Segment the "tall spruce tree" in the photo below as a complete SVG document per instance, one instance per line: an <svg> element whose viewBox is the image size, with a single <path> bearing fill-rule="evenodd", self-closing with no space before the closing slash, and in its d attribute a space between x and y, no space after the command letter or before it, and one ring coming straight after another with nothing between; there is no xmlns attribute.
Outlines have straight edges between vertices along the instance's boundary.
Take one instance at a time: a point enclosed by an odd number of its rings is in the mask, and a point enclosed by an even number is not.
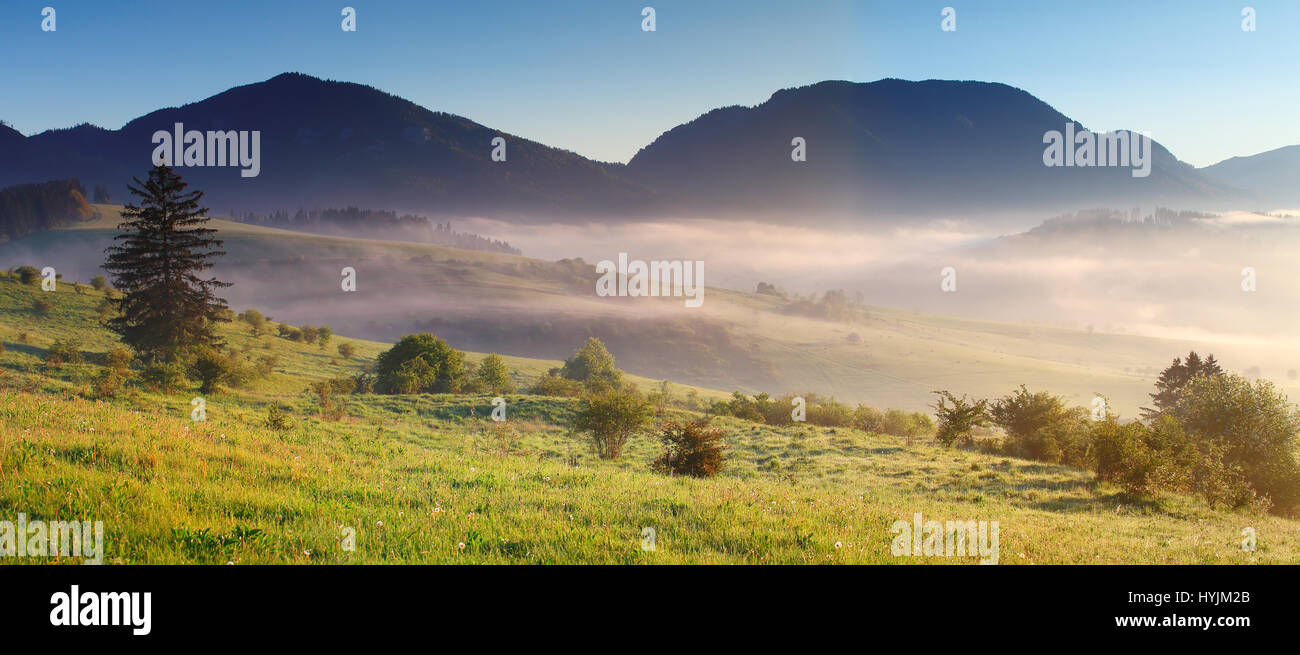
<svg viewBox="0 0 1300 655"><path fill-rule="evenodd" d="M186 191L187 185L170 167L159 165L151 170L146 182L136 178L128 190L140 199L139 205L127 204L121 214L126 220L117 227L122 233L115 238L120 243L107 249L108 257L104 267L113 277L113 285L124 294L117 301L119 315L107 324L147 362L175 362L196 349L219 344L212 325L227 307L225 300L216 296L214 290L231 284L200 277L202 272L212 267L211 258L225 254L222 241L213 238L217 230L203 227L208 221L206 208L200 207L201 190Z"/></svg>
<svg viewBox="0 0 1300 655"><path fill-rule="evenodd" d="M1162 371L1156 383L1156 393L1150 394L1154 408L1142 408L1143 419L1153 420L1176 403L1180 393L1185 385L1198 375L1215 376L1221 375L1223 371L1212 353L1203 361L1195 351L1190 351L1185 360L1176 357L1170 365Z"/></svg>

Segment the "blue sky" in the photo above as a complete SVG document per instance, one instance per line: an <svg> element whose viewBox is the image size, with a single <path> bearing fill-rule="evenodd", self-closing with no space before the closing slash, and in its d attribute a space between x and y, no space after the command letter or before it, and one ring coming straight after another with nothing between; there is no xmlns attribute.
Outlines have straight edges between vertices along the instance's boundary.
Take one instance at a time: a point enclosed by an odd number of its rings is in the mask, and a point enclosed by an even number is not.
<svg viewBox="0 0 1300 655"><path fill-rule="evenodd" d="M243 2L4 0L0 13L0 118L26 134L88 121L111 129L158 107L178 105L287 71L368 84L427 106L604 161L624 161L667 129L718 106L761 103L777 89L829 79L971 79L1002 82L1023 88L1092 128L1146 130L1181 158L1198 166L1300 142L1300 2L1252 0L1037 2L1032 1L696 0L469 2L366 0ZM339 28L344 5L357 9L358 31L346 34ZM47 4L57 10L57 32L41 32L41 11ZM957 10L957 32L940 31L941 11L947 5ZM1248 5L1256 9L1257 31L1241 31L1241 10ZM641 31L641 8L656 8L657 32Z"/></svg>

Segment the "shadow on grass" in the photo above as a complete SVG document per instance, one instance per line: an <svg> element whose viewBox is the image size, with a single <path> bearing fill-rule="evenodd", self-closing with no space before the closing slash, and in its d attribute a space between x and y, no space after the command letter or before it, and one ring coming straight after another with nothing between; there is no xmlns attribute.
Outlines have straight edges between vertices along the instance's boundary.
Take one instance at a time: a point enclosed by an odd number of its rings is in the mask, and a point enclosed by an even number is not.
<svg viewBox="0 0 1300 655"><path fill-rule="evenodd" d="M1094 512L1099 509L1109 510L1113 511L1121 507L1137 509L1150 513L1168 513L1158 498L1132 495L1121 491L1109 494L1099 494L1092 490L1093 494L1083 497L1063 497L1037 503L1032 506L1038 509L1061 513L1086 512Z"/></svg>

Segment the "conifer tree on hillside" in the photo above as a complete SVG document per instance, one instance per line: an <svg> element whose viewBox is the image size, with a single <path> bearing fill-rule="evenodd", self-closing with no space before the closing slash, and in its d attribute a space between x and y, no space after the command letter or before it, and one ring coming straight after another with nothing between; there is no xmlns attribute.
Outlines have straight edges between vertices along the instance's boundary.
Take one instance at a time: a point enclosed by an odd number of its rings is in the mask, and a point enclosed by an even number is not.
<svg viewBox="0 0 1300 655"><path fill-rule="evenodd" d="M211 259L224 254L222 241L214 238L215 230L203 226L208 222L207 209L200 206L201 190L185 191L188 185L169 167L160 165L150 171L147 181L135 180L128 190L140 199L139 205L127 204L122 213L125 221L118 226L121 233L114 239L120 243L107 249L108 256L104 268L112 274L113 284L123 294L117 302L119 315L107 324L147 362L173 362L202 347L220 345L212 326L227 307L225 300L215 295L215 290L231 284L200 276L202 272L213 267Z"/></svg>
<svg viewBox="0 0 1300 655"><path fill-rule="evenodd" d="M1182 389L1187 383L1198 375L1215 376L1222 375L1223 371L1212 353L1203 361L1195 351L1190 351L1185 360L1177 358L1161 373L1156 384L1156 393L1150 394L1155 408L1142 408L1143 417L1150 421L1175 404Z"/></svg>

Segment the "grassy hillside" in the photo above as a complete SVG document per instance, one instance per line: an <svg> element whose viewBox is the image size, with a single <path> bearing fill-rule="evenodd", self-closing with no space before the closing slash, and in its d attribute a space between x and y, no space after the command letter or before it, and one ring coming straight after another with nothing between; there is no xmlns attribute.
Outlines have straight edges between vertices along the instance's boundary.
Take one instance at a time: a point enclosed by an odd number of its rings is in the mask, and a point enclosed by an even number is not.
<svg viewBox="0 0 1300 655"><path fill-rule="evenodd" d="M599 461L565 430L573 400L510 395L506 423L487 421L491 400L483 395L345 396L343 420L323 421L306 387L311 381L361 371L386 345L337 337L327 350L270 336L251 338L239 324L222 328L230 347L251 357L274 352L280 359L273 373L244 388L208 395L206 422L190 421L192 391L165 396L133 387L113 401L91 400L90 383L114 338L95 323L100 293L64 285L47 294L7 276L0 281L0 517L104 520L107 562L138 563L421 562L646 563L972 563L970 558L901 558L890 555L890 524L920 511L925 519L999 521L1001 563L1300 563L1300 521L1211 510L1188 496L1129 499L1084 471L957 450L840 428L777 428L722 418L730 445L727 471L713 480L673 478L648 472L658 448L648 437L636 438L619 461ZM88 360L82 364L46 365L41 358L55 339L78 338ZM523 384L557 362L507 358L515 378ZM282 431L265 426L267 406L285 407L296 425ZM1249 525L1259 532L1258 552L1240 550L1240 531ZM360 357L346 362L333 354L336 342L354 342ZM658 537L654 553L640 548L642 527L654 527ZM31 310L38 293L53 306L44 317ZM356 530L356 550L340 548L346 527Z"/></svg>
<svg viewBox="0 0 1300 655"><path fill-rule="evenodd" d="M551 361L570 354L589 334L600 337L629 372L717 389L798 393L812 391L850 402L922 410L934 399L930 392L941 388L982 397L1002 396L1022 383L1065 396L1072 403L1087 406L1095 394L1104 394L1123 417L1134 417L1148 400L1158 370L1190 349L1215 353L1227 369L1242 372L1253 366L1293 396L1300 396L1300 378L1289 378L1288 370L1300 368L1300 353L1265 345L1205 343L946 317L879 307L871 308L869 318L851 322L812 319L787 313L779 298L711 287L702 308L686 311L680 299L624 299L595 297L588 267L501 254L460 250L424 244L322 236L214 220L228 252L214 273L237 284L223 293L237 311L251 306L290 323L328 324L340 333L387 342L414 331L432 331L465 351L493 351ZM25 264L54 267L72 280L94 276L119 219L117 206L97 205L101 218L65 229L46 231L0 246L0 269ZM358 270L358 292L340 293L340 269L346 265Z"/></svg>

